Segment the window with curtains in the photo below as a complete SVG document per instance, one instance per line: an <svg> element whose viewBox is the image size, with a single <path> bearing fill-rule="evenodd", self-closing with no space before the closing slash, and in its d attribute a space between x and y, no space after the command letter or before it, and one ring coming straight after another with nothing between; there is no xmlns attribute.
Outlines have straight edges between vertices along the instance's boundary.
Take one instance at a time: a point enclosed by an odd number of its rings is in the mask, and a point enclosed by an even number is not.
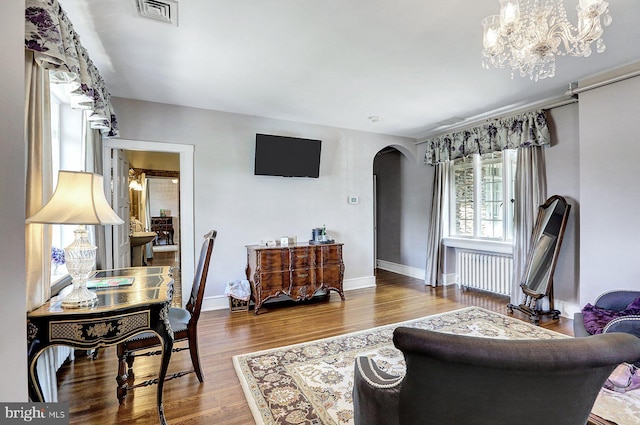
<svg viewBox="0 0 640 425"><path fill-rule="evenodd" d="M51 195L51 191L56 185L57 169L95 171L100 172L101 137L118 136L117 120L105 82L80 40L58 0L25 0L25 131L27 148L26 167L25 209L28 216L35 214ZM73 225L52 229L52 225L38 226L25 225L27 309L30 310L39 306L55 292L56 287L62 287L65 280L57 276L50 282L62 281L53 288L49 286L50 269L52 255L51 242L59 249L69 244L67 234L73 234ZM63 97L53 98L49 94L60 84L66 84ZM89 228L90 234L95 241L95 229ZM56 132L56 140L52 142L51 131ZM58 265L59 276L64 268ZM55 107L51 113L52 101Z"/></svg>
<svg viewBox="0 0 640 425"><path fill-rule="evenodd" d="M476 154L455 160L451 168L450 209L450 236L474 239L502 241L511 241L513 233L513 202L516 150L504 150L480 156Z"/></svg>

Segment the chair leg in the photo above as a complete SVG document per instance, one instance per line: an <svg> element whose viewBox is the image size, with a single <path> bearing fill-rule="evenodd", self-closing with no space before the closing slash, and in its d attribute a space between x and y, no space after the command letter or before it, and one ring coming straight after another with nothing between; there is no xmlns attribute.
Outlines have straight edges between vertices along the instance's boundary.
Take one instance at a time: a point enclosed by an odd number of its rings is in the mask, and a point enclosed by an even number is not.
<svg viewBox="0 0 640 425"><path fill-rule="evenodd" d="M128 372L129 378L133 380L135 376L133 369L133 365L135 358L135 356L130 352L126 352L125 355L125 359L128 366Z"/></svg>
<svg viewBox="0 0 640 425"><path fill-rule="evenodd" d="M123 404L126 398L127 394L128 381L127 368L127 352L122 344L117 344L118 369L118 373L116 377L117 387L117 396L119 404Z"/></svg>
<svg viewBox="0 0 640 425"><path fill-rule="evenodd" d="M204 378L203 373L201 369L198 350L197 337L197 331L195 331L191 333L190 332L188 341L190 354L193 367L199 381L203 382Z"/></svg>

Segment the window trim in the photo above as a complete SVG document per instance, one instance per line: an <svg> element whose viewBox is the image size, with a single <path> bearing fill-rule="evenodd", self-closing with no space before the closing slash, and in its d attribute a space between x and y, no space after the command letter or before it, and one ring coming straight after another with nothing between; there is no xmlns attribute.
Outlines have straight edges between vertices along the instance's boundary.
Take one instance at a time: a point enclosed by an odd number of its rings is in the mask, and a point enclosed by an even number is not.
<svg viewBox="0 0 640 425"><path fill-rule="evenodd" d="M67 274L52 282L50 289L52 297L58 294L62 289L71 284L72 284L72 277L68 274Z"/></svg>
<svg viewBox="0 0 640 425"><path fill-rule="evenodd" d="M513 255L513 242L509 241L500 241L484 239L478 239L454 237L444 237L442 240L444 246L452 248L465 249L487 252L505 254Z"/></svg>

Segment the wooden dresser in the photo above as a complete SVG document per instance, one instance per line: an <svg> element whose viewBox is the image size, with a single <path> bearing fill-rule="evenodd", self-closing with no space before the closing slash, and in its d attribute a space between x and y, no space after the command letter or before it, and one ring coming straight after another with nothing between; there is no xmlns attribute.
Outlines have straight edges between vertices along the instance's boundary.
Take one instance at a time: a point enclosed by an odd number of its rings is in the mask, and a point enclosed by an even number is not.
<svg viewBox="0 0 640 425"><path fill-rule="evenodd" d="M173 221L173 217L169 216L170 217L151 217L151 231L157 233L157 238L153 241L154 245L159 243L162 238L166 238L168 246L174 244L173 238L174 234Z"/></svg>
<svg viewBox="0 0 640 425"><path fill-rule="evenodd" d="M252 292L252 298L255 304L254 314L258 314L258 311L266 300L284 295L291 297L295 301L310 299L317 291L336 291L344 302L343 284L344 268L341 243L315 245L299 244L287 247L269 247L257 245L247 246L247 260L246 275L251 284Z"/></svg>

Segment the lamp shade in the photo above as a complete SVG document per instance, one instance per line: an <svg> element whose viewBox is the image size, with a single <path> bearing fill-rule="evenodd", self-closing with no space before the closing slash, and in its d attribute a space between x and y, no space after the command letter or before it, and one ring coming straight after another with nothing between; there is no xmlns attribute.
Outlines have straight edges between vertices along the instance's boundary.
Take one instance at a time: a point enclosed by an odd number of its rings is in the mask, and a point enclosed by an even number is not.
<svg viewBox="0 0 640 425"><path fill-rule="evenodd" d="M105 197L103 186L103 177L99 175L85 172L59 171L57 187L51 199L41 210L26 220L27 223L98 225L120 224L125 223L110 206Z"/></svg>

